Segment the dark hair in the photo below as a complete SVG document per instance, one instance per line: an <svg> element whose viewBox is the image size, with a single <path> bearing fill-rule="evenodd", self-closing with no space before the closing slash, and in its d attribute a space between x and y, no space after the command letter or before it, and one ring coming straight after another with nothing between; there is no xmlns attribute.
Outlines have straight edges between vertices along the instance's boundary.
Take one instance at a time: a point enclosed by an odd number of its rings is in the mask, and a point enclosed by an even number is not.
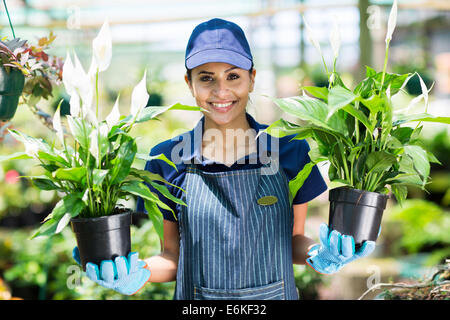
<svg viewBox="0 0 450 320"><path fill-rule="evenodd" d="M192 69L187 69L186 72L187 77L189 82L191 82L192 76ZM250 75L252 74L254 66L253 61L249 70L248 70Z"/></svg>

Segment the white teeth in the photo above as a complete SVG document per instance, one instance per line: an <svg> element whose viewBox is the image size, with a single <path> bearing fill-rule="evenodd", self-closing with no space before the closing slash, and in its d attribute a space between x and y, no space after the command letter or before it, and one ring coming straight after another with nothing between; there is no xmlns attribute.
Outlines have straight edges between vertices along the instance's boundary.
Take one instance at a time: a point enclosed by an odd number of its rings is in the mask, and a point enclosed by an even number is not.
<svg viewBox="0 0 450 320"><path fill-rule="evenodd" d="M220 108L224 108L229 106L233 103L232 102L224 104L212 103L214 107Z"/></svg>

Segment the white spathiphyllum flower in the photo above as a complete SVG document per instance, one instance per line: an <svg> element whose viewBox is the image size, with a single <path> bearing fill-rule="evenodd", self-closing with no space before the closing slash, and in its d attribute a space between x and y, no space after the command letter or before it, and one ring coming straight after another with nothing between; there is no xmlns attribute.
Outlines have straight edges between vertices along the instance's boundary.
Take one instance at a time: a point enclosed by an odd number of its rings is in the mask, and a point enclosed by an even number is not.
<svg viewBox="0 0 450 320"><path fill-rule="evenodd" d="M333 15L333 26L329 36L331 47L335 58L337 58L339 54L340 44L341 46L341 41L337 16Z"/></svg>
<svg viewBox="0 0 450 320"><path fill-rule="evenodd" d="M75 52L74 53L74 61L73 63L69 53L67 55L63 68L63 82L67 92L71 97L70 103L71 111L71 115L75 116L79 116L80 111L82 112L83 116L93 123L96 123L95 113L90 109L92 108L93 94L94 90L91 82Z"/></svg>
<svg viewBox="0 0 450 320"><path fill-rule="evenodd" d="M93 49L93 55L95 59L95 62L98 68L99 72L105 71L109 66L111 62L112 54L112 39L110 30L108 20L105 20L96 38L94 38L92 43Z"/></svg>
<svg viewBox="0 0 450 320"><path fill-rule="evenodd" d="M428 87L427 89L426 85L420 75L417 72L417 74L419 78L420 83L423 96L425 105L425 108L427 108L428 104L428 97L429 99L428 92Z"/></svg>
<svg viewBox="0 0 450 320"><path fill-rule="evenodd" d="M74 67L69 53L67 50L66 58L63 65L62 80L66 90L69 95L73 92L74 92L75 88L73 84L73 80L72 80L74 73Z"/></svg>
<svg viewBox="0 0 450 320"><path fill-rule="evenodd" d="M392 38L392 35L396 26L397 18L397 10L398 12L397 0L394 0L390 13L389 17L388 24L387 32L385 40L386 43L390 42Z"/></svg>
<svg viewBox="0 0 450 320"><path fill-rule="evenodd" d="M133 117L133 118L137 117L141 110L146 107L147 103L148 103L149 95L146 88L146 70L145 70L143 78L133 90L131 100L131 106L130 113Z"/></svg>
<svg viewBox="0 0 450 320"><path fill-rule="evenodd" d="M91 80L87 73L85 71L75 52L74 54L75 65L74 68L74 85L81 99L82 103L81 111L84 118L88 120L91 123L95 125L97 124L96 116L94 110L92 110L93 102L94 91Z"/></svg>
<svg viewBox="0 0 450 320"><path fill-rule="evenodd" d="M39 146L35 143L31 142L27 140L24 140L25 152L28 156L35 158L37 157L37 153L39 150Z"/></svg>
<svg viewBox="0 0 450 320"><path fill-rule="evenodd" d="M69 103L70 105L70 114L75 117L78 117L80 112L81 107L80 106L80 98L76 92L77 91L73 91L70 95L71 96L70 99Z"/></svg>
<svg viewBox="0 0 450 320"><path fill-rule="evenodd" d="M308 23L304 17L303 18L306 29L306 32L308 40L311 42L316 49L316 50L320 52L321 55L321 50L319 42L317 39L313 30Z"/></svg>
<svg viewBox="0 0 450 320"><path fill-rule="evenodd" d="M60 141L63 146L64 144L64 134L61 122L60 110L60 106L58 106L53 117L53 127L56 132L56 135L57 137Z"/></svg>
<svg viewBox="0 0 450 320"><path fill-rule="evenodd" d="M119 97L121 96L118 96L112 109L110 113L106 118L106 122L108 126L109 130L110 129L118 122L120 118L119 103Z"/></svg>

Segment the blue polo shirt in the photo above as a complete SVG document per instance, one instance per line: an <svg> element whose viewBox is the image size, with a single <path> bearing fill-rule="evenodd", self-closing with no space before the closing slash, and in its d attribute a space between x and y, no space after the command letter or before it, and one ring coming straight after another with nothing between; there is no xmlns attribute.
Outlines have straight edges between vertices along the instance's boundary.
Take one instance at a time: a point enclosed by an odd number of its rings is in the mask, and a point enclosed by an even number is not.
<svg viewBox="0 0 450 320"><path fill-rule="evenodd" d="M310 148L306 140L290 140L296 135L291 135L280 138L273 137L265 133L261 133L256 139L257 151L239 159L230 166L205 158L201 155L202 135L204 128L204 115L192 130L179 135L169 140L164 141L151 148L150 155L154 156L162 153L175 164L177 170L162 160L157 159L146 162L145 170L158 174L169 182L185 190L185 180L187 163L195 163L200 170L214 172L240 170L259 168L269 162L269 158L278 159L279 169L283 170L289 180L295 178L298 173L310 160L308 153ZM318 168L314 166L310 174L293 199L293 204L300 204L308 202L327 190L327 186ZM150 190L158 195L159 199L170 207L177 217L182 206L166 198L150 185ZM258 123L250 114L245 113L250 127L257 132L268 127L268 125ZM170 185L166 185L171 194L181 199L183 191ZM164 218L171 221L176 221L171 211L160 208ZM137 206L137 212L145 212L143 200L138 197Z"/></svg>

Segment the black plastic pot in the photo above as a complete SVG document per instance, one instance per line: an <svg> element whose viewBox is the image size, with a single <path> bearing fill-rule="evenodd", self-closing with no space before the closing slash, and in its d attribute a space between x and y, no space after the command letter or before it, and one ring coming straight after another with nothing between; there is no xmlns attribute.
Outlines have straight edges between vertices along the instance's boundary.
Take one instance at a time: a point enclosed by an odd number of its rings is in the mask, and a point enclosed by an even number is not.
<svg viewBox="0 0 450 320"><path fill-rule="evenodd" d="M102 260L112 260L118 256L127 256L131 249L130 227L132 218L131 211L95 218L75 218L71 220L71 225L72 229L75 234L80 255L80 260L84 270L87 262L91 262L99 265Z"/></svg>
<svg viewBox="0 0 450 320"><path fill-rule="evenodd" d="M354 236L356 250L367 240L376 241L378 237L383 213L389 196L385 194L344 187L329 190L330 211L329 212L329 224L330 230L336 230L342 234Z"/></svg>
<svg viewBox="0 0 450 320"><path fill-rule="evenodd" d="M0 66L0 120L9 120L13 118L17 109L18 103L24 87L25 78L22 72L15 68L10 68L8 73L4 67Z"/></svg>

